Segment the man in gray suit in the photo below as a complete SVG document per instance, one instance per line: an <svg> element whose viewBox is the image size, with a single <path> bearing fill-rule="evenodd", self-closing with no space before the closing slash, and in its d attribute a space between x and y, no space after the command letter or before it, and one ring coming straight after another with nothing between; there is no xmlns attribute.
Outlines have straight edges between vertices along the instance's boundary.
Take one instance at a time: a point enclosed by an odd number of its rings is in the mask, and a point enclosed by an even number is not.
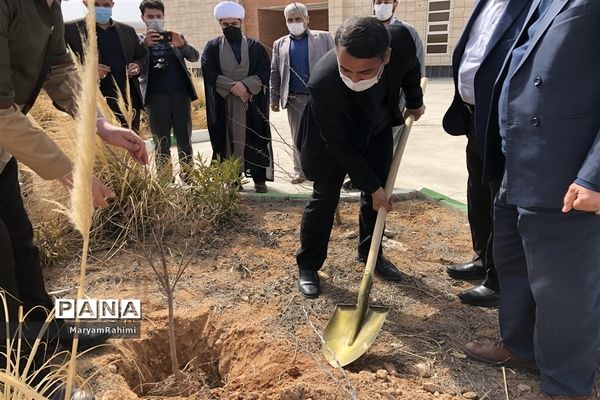
<svg viewBox="0 0 600 400"><path fill-rule="evenodd" d="M541 392L524 396L519 400L566 399L594 399L597 363L600 353L600 215L600 152L600 28L600 2L596 0L535 0L521 33L506 62L493 94L496 106L485 139L484 174L503 177L494 212L494 256L501 288L499 319L502 339L500 343L469 343L465 350L471 358L497 365L510 365L538 369L541 376Z"/></svg>
<svg viewBox="0 0 600 400"><path fill-rule="evenodd" d="M284 9L284 14L290 34L282 37L275 41L273 45L273 55L271 64L270 87L270 101L272 111L277 112L282 108L287 109L288 119L290 126L293 142L296 143L301 117L309 98L307 83L310 77L310 73L314 66L327 52L335 47L332 36L327 32L308 29L309 17L307 7L301 3L293 2ZM300 162L299 150L293 144L294 160L294 175L290 182L297 185L305 181Z"/></svg>

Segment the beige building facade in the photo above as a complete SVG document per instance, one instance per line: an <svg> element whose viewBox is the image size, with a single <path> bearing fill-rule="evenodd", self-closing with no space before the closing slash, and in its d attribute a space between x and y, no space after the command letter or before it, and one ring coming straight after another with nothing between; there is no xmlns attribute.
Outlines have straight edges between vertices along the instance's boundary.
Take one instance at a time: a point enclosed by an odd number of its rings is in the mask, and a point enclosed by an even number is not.
<svg viewBox="0 0 600 400"><path fill-rule="evenodd" d="M450 76L452 52L457 43L477 0L400 0L396 12L396 17L411 24L417 28L425 45L427 70L429 77ZM213 18L213 9L218 0L164 0L166 9L167 28L184 33L188 41L201 51L208 40L220 34L219 26ZM271 47L274 39L287 33L283 16L283 8L291 2L287 0L240 0L246 9L245 33L264 43L267 48ZM333 34L339 25L347 18L354 16L372 15L372 0L332 0L324 1L304 0L310 11L315 14L311 25L313 29L327 29ZM276 20L277 12L281 12L281 21Z"/></svg>

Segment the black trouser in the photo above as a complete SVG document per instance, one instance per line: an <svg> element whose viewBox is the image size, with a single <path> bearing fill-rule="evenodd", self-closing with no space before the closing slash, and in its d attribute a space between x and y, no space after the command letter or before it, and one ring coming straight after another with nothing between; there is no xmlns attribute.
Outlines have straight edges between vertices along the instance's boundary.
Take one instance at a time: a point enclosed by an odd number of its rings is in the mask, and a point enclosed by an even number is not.
<svg viewBox="0 0 600 400"><path fill-rule="evenodd" d="M13 157L0 174L0 287L14 296L22 302L25 312L36 306L41 305L48 308L53 306L52 302L45 289L38 249L33 241L33 229L23 204L18 179L17 162ZM19 301L9 301L9 312L12 316L17 314Z"/></svg>
<svg viewBox="0 0 600 400"><path fill-rule="evenodd" d="M317 270L321 268L326 258L329 239L340 194L341 187L345 178L346 172L341 169L332 175L324 179L318 179L314 181L313 192L303 212L300 234L301 247L296 254L297 263L300 268ZM373 137L366 152L363 156L383 186L386 180L392 160L392 138L391 127ZM377 216L377 212L373 210L371 194L362 193L360 201L359 234L358 253L364 256L368 254L371 243L371 239Z"/></svg>
<svg viewBox="0 0 600 400"><path fill-rule="evenodd" d="M129 128L125 117L122 113L117 100L118 95L114 89L101 88L101 91L110 109L118 120L122 127ZM131 86L131 97L133 112L134 112L131 129L137 133L139 133L141 116L141 100L138 95L136 90Z"/></svg>
<svg viewBox="0 0 600 400"><path fill-rule="evenodd" d="M494 264L492 251L493 245L493 205L499 186L499 182L483 183L483 164L474 130L474 114L470 115L470 125L471 129L467 136L468 140L466 150L466 160L468 172L467 193L468 217L471 233L474 252L481 261L487 272L486 280L483 285L498 292L499 288L495 265Z"/></svg>
<svg viewBox="0 0 600 400"><path fill-rule="evenodd" d="M150 128L158 150L157 163L161 167L171 168L171 155L170 151L171 143L171 129L173 129L177 144L179 160L182 167L187 168L193 166L193 151L191 143L192 122L191 121L191 98L188 90L183 90L170 95L148 94L146 104L149 117Z"/></svg>
<svg viewBox="0 0 600 400"><path fill-rule="evenodd" d="M33 229L25 209L18 180L18 169L16 160L12 158L0 174L0 289L5 294L9 316L10 336L13 338L22 337L20 370L22 371L31 355L31 346L34 342L47 317L47 310L51 310L54 305L45 288L38 247L33 243ZM42 336L42 343L34 356L31 371L37 371L37 376L30 382L34 385L40 382L50 371L53 367L45 364L58 350L59 343L56 338L63 324L55 319ZM6 368L6 348L5 344L6 330L4 307L0 301L0 368ZM18 308L23 305L23 315L27 314L27 323L21 325L20 334L18 330ZM16 362L16 346L13 346L11 359Z"/></svg>

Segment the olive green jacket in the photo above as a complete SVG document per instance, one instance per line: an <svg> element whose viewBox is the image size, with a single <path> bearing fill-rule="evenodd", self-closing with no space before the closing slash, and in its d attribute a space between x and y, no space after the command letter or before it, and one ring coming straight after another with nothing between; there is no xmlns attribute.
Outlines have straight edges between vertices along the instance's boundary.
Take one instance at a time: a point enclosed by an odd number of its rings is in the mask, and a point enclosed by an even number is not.
<svg viewBox="0 0 600 400"><path fill-rule="evenodd" d="M64 25L61 11L60 0L55 0L49 7L48 0L1 0L0 5L0 172L4 167L2 161L8 152L21 162L27 165L44 179L55 179L63 177L71 171L72 167L71 163L58 147L31 118L24 115L21 111L28 103L33 103L37 97L36 84L39 79L43 79L43 88L58 107L73 116L77 114L77 95L80 85L77 69L71 56L66 49L64 38ZM50 59L50 68L44 72L44 60Z"/></svg>

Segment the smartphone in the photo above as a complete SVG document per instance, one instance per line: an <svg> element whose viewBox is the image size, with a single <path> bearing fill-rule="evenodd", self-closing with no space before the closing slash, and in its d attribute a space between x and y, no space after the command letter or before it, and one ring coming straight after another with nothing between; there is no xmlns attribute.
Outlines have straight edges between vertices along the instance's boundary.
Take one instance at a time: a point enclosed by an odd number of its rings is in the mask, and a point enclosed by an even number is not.
<svg viewBox="0 0 600 400"><path fill-rule="evenodd" d="M160 38L160 40L158 41L165 43L170 43L172 40L172 36L171 32L167 31L161 31L163 32L159 32Z"/></svg>

